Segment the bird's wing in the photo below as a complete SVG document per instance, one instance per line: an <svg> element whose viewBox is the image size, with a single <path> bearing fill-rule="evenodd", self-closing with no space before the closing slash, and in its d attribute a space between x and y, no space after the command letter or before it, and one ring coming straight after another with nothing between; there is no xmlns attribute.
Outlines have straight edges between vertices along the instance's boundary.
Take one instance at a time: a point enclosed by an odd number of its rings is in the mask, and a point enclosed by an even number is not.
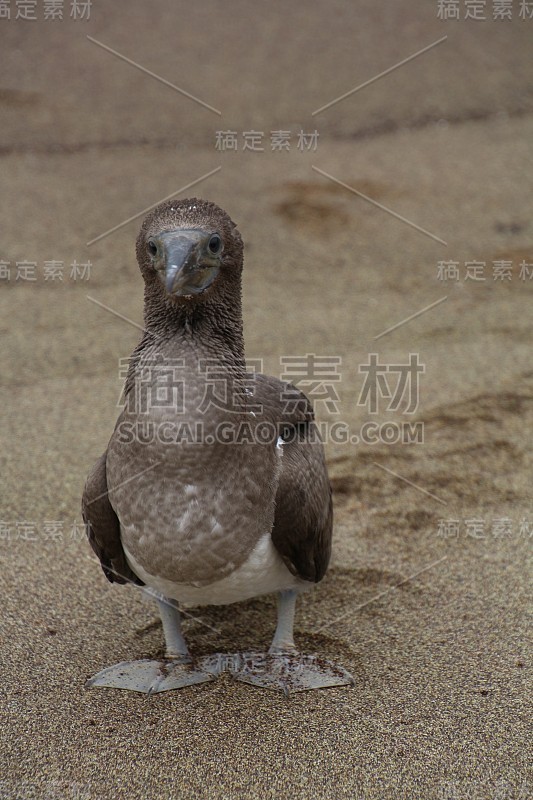
<svg viewBox="0 0 533 800"><path fill-rule="evenodd" d="M295 575L308 581L319 582L324 576L330 559L333 521L332 498L323 449L310 401L301 391L292 385L271 377L258 375L256 379L256 396L263 406L263 413L277 421L283 442L282 466L276 497L276 506L272 537L273 542L289 570Z"/></svg>
<svg viewBox="0 0 533 800"><path fill-rule="evenodd" d="M90 472L85 485L82 500L82 516L86 526L86 530L90 545L98 557L108 581L123 584L131 582L142 585L142 581L133 573L126 560L120 537L120 524L117 516L109 500L106 473L106 451L98 460Z"/></svg>

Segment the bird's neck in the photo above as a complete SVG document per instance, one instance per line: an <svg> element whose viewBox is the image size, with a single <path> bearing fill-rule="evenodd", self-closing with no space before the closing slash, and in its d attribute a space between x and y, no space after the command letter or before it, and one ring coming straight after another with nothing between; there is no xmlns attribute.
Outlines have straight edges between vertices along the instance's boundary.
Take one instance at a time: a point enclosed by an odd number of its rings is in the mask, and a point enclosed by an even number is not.
<svg viewBox="0 0 533 800"><path fill-rule="evenodd" d="M203 425L216 424L225 409L234 412L243 410L246 403L246 378L240 296L228 303L212 303L170 304L162 308L150 297L145 297L145 333L131 357L125 387L126 407L135 413L139 412L138 399L143 393L150 398L149 407L156 416L166 413L161 407L158 392L168 391L170 378L183 393L179 397L181 413L186 413L189 419L199 417ZM215 408L208 417L198 400L214 392L218 395ZM174 398L169 407L174 416Z"/></svg>
<svg viewBox="0 0 533 800"><path fill-rule="evenodd" d="M168 303L162 308L162 300L149 295L145 296L145 314L144 318L146 333L140 345L171 355L181 355L188 359L215 359L224 360L232 364L237 371L245 371L245 362L241 299L239 294L230 296L230 302L214 302Z"/></svg>

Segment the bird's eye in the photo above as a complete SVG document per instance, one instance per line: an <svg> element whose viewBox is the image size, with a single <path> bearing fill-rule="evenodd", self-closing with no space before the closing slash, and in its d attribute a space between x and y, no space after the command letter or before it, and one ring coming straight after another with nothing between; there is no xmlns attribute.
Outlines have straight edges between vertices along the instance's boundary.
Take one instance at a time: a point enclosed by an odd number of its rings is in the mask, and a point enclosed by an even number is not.
<svg viewBox="0 0 533 800"><path fill-rule="evenodd" d="M208 248L210 253L214 255L218 255L222 250L222 241L221 237L217 234L213 234L210 238L208 244Z"/></svg>
<svg viewBox="0 0 533 800"><path fill-rule="evenodd" d="M158 248L156 243L152 240L148 240L147 245L148 252L149 252L151 256L155 257L156 256L158 252Z"/></svg>

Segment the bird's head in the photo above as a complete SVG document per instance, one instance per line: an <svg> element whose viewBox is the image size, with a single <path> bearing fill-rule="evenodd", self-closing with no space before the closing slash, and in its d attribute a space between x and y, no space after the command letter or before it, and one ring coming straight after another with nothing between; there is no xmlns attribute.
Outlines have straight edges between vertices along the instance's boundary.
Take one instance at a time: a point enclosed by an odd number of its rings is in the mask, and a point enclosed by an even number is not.
<svg viewBox="0 0 533 800"><path fill-rule="evenodd" d="M224 211L213 203L194 198L183 200L169 200L157 206L145 218L138 236L136 248L138 262L148 290L152 295L156 292L158 299L180 305L198 304L229 289L239 287L242 268L242 239L235 225Z"/></svg>

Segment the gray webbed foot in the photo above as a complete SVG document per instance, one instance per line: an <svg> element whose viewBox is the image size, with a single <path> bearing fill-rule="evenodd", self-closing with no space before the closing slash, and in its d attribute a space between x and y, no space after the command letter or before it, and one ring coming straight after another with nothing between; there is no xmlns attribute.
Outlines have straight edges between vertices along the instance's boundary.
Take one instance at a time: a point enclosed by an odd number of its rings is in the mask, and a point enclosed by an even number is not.
<svg viewBox="0 0 533 800"><path fill-rule="evenodd" d="M158 660L144 659L136 661L125 661L103 669L87 681L86 687L105 687L125 689L142 693L151 694L180 688L213 680L215 676L211 673L202 670L190 656L182 634L179 610L174 602L155 592L146 590L148 594L154 596L158 602L166 643L166 656Z"/></svg>
<svg viewBox="0 0 533 800"><path fill-rule="evenodd" d="M197 668L189 656L153 660L145 659L131 662L125 661L103 669L87 681L86 687L105 687L125 689L148 694L166 691L212 680L215 676Z"/></svg>
<svg viewBox="0 0 533 800"><path fill-rule="evenodd" d="M296 692L329 687L354 684L353 678L345 669L320 656L306 655L291 650L284 652L250 652L231 654L217 653L200 659L197 664L201 669L216 676L226 672L236 680L266 689L282 691L286 695Z"/></svg>
<svg viewBox="0 0 533 800"><path fill-rule="evenodd" d="M244 653L234 659L234 667L229 669L235 679L264 689L280 690L286 694L314 689L354 684L353 676L342 667L324 658L314 655L305 655L298 652L294 644L293 629L297 592L293 590L280 592L278 599L278 621L273 641L268 653Z"/></svg>
<svg viewBox="0 0 533 800"><path fill-rule="evenodd" d="M234 679L263 688L274 690L281 690L287 696L295 692L346 685L354 685L354 679L344 668L324 658L314 655L306 655L293 651L270 653L256 653L244 654L243 665L242 669L234 673Z"/></svg>

